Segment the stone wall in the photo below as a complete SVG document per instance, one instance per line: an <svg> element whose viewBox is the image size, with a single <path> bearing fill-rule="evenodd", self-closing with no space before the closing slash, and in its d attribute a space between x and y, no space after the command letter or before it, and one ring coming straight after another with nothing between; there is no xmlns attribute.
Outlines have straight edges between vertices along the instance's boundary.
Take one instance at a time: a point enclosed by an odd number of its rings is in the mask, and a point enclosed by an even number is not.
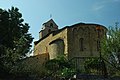
<svg viewBox="0 0 120 80"><path fill-rule="evenodd" d="M69 29L68 32L68 45L69 49L68 47L69 51L68 49L69 56L68 54L69 58L76 57L90 57L90 56L94 57L98 57L99 55L99 50L97 49L99 46L98 41L100 41L100 38L104 38L102 37L104 36L106 32L106 28L102 26L94 24L93 25L89 24L88 25L84 25L80 24L82 25L76 25ZM101 27L101 31L99 31L100 37L98 37L98 30L96 30L97 25L98 26Z"/></svg>
<svg viewBox="0 0 120 80"><path fill-rule="evenodd" d="M58 39L54 41L53 41L48 45L50 45L50 49L49 54L50 52L50 58L56 58L56 57L64 54L65 45L63 40L62 39Z"/></svg>
<svg viewBox="0 0 120 80"><path fill-rule="evenodd" d="M11 74L12 72L17 74L14 75L16 75L20 74L21 75L25 74L25 73L29 74L33 74L31 75L35 74L39 75L44 73L46 71L44 66L46 61L49 60L49 54L48 53L44 53L36 56L33 56L23 59L16 64L13 69L12 71L11 69ZM21 74L22 72L23 74Z"/></svg>
<svg viewBox="0 0 120 80"><path fill-rule="evenodd" d="M34 48L34 55L36 55L48 52L50 56L51 60L52 59L56 57L54 56L56 53L63 54L63 51L65 55L66 54L68 53L67 49L68 51L67 47L68 49L67 42L67 28L61 31L58 30L58 31L54 33L54 32L50 34L45 38L37 43ZM53 54L53 51L57 51L55 52ZM60 41L58 40L62 40L62 42ZM63 49L64 46L64 51ZM57 40L59 41L56 41ZM53 42L54 41L56 42Z"/></svg>

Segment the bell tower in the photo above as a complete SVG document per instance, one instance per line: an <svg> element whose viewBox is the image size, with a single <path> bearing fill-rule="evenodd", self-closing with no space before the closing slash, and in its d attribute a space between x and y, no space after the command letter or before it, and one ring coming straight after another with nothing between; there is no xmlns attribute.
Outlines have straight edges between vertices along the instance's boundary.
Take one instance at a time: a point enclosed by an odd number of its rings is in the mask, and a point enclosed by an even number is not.
<svg viewBox="0 0 120 80"><path fill-rule="evenodd" d="M58 26L57 25L53 20L54 19L50 19L50 20L44 23L43 22L42 29L39 33L39 39L43 38L44 37L51 32L54 31L58 30Z"/></svg>

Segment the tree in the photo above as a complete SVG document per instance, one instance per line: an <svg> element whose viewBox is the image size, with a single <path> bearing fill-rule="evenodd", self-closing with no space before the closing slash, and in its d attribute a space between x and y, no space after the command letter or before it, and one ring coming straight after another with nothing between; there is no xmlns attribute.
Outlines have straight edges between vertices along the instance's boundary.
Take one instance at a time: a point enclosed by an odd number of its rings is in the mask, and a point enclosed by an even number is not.
<svg viewBox="0 0 120 80"><path fill-rule="evenodd" d="M119 71L120 73L120 29L118 25L118 23L116 23L115 27L110 27L108 28L107 37L105 37L101 43L101 50L102 56L105 60L109 62L111 64L107 64L108 68L109 69L107 69L109 73L113 75L114 74L120 74Z"/></svg>
<svg viewBox="0 0 120 80"><path fill-rule="evenodd" d="M109 27L107 35L107 37L103 39L103 40L101 44L101 49L102 53L105 58L110 59L108 60L116 64L118 64L116 63L120 64L120 27L119 29L118 24L116 24L115 27Z"/></svg>
<svg viewBox="0 0 120 80"><path fill-rule="evenodd" d="M29 52L32 45L31 44L32 40L33 42L33 37L28 32L30 25L29 27L28 23L24 23L24 19L22 18L22 14L20 13L18 8L13 7L10 9L6 10L0 9L0 61L1 65L2 65L7 68L9 72L9 68L10 68L20 59L27 56L28 52Z"/></svg>

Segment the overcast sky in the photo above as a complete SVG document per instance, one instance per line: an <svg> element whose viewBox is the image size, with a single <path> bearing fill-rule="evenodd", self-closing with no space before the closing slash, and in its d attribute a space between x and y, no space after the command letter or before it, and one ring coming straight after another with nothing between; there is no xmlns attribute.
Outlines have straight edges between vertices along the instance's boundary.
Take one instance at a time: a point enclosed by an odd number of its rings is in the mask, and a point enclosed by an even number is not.
<svg viewBox="0 0 120 80"><path fill-rule="evenodd" d="M112 25L116 22L120 22L120 0L0 0L0 8L5 9L11 8L11 6L18 7L23 15L23 19L25 19L25 22L29 23L30 27L30 32L33 36L35 41L39 39L39 32L41 28L42 23L43 23L49 20L50 19L50 15L52 15L52 19L58 24L59 28L61 28L65 26L69 26L80 22L89 23L94 23L103 25L107 27Z"/></svg>

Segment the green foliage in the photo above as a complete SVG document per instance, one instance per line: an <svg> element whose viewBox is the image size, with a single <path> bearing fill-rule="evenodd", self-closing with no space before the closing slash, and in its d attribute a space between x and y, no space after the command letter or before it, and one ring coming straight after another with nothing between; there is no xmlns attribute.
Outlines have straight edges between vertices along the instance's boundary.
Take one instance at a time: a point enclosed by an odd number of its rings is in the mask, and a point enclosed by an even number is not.
<svg viewBox="0 0 120 80"><path fill-rule="evenodd" d="M100 61L100 59L96 57L94 58L92 58L85 60L84 65L86 69L90 68L88 69L92 68L90 69L96 69L100 66L98 66Z"/></svg>
<svg viewBox="0 0 120 80"><path fill-rule="evenodd" d="M85 71L85 73L90 74L94 74L97 75L95 74L107 76L107 71L105 61L104 62L103 58L97 57L99 58L95 57L94 58L90 58L86 60L85 59L84 65L86 73Z"/></svg>
<svg viewBox="0 0 120 80"><path fill-rule="evenodd" d="M4 65L4 67L8 67L5 69L12 68L13 65L20 59L26 56L26 54L30 51L31 45L32 47L31 43L33 40L33 36L32 38L31 34L28 33L29 27L30 26L26 23L24 23L24 19L22 19L22 14L20 13L18 8L13 7L10 9L6 10L0 9L0 63Z"/></svg>
<svg viewBox="0 0 120 80"><path fill-rule="evenodd" d="M115 27L109 27L107 35L107 37L105 37L101 43L101 51L104 58L108 60L113 64L117 66L119 63L120 65L120 29L117 24Z"/></svg>
<svg viewBox="0 0 120 80"><path fill-rule="evenodd" d="M94 57L96 58L90 58L85 60L84 63L85 73L89 74L87 73L93 73L94 74L98 72L98 69L100 69L100 58Z"/></svg>
<svg viewBox="0 0 120 80"><path fill-rule="evenodd" d="M64 68L60 71L60 75L63 77L65 77L69 78L73 76L76 72L77 71L73 68Z"/></svg>
<svg viewBox="0 0 120 80"><path fill-rule="evenodd" d="M74 68L72 63L68 61L68 59L64 56L59 56L55 59L53 59L46 62L45 67L48 71L48 74L55 77L56 76L66 77L70 77L73 76L74 72L75 74L75 68Z"/></svg>
<svg viewBox="0 0 120 80"><path fill-rule="evenodd" d="M116 22L116 25L114 27L110 27L108 28L107 37L105 37L101 43L101 50L102 56L105 60L109 62L110 63L106 65L107 67L108 73L111 75L119 75L120 69L120 28Z"/></svg>

